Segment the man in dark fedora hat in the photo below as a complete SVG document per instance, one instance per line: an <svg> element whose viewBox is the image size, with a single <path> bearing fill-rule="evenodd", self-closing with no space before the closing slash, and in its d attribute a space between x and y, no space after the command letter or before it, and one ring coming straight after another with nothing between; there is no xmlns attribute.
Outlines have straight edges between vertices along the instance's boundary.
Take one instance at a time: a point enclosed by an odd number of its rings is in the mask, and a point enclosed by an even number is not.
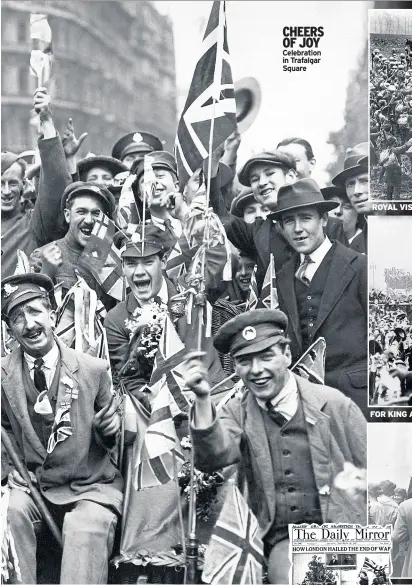
<svg viewBox="0 0 412 585"><path fill-rule="evenodd" d="M246 254L256 259L257 267L256 278L259 292L262 286L265 275L270 262L270 255L273 253L276 271L280 270L284 263L291 257L293 250L285 237L281 228L271 214L277 209L278 201L278 192L281 187L287 184L293 184L297 179L296 165L295 161L289 154L278 151L267 151L254 155L249 158L241 169L238 175L239 182L244 186L251 188L256 201L269 210L269 215L264 219L257 218L253 224L247 224L243 219L226 214L223 203L215 198L215 192L211 193L211 204L216 212L222 217L228 238L234 246ZM347 240L340 220L333 218L324 228L329 236L343 242L346 246Z"/></svg>
<svg viewBox="0 0 412 585"><path fill-rule="evenodd" d="M366 422L357 406L336 389L311 383L289 371L291 354L287 332L288 318L281 310L256 309L234 317L220 328L214 340L215 347L222 353L229 353L234 360L236 372L243 383L243 391L228 401L218 414L212 403L210 382L204 362L190 355L183 372L184 382L197 396L190 417L196 467L208 473L235 463L240 463L248 486L248 503L257 518L268 561L268 583L283 584L287 582L290 565L289 558L288 525L292 523L364 522L366 518L366 499L364 493L349 494L335 486L335 478L343 469L345 461L363 470L366 465Z"/></svg>
<svg viewBox="0 0 412 585"><path fill-rule="evenodd" d="M288 334L291 340L292 355L296 360L319 336L326 339L326 383L340 390L354 401L365 413L367 406L367 265L366 257L325 236L324 227L328 219L328 211L338 206L338 202L325 200L316 182L311 179L303 179L279 189L278 210L272 214L281 224L287 240L296 253L277 274L277 284L280 308L287 313L289 320Z"/></svg>
<svg viewBox="0 0 412 585"><path fill-rule="evenodd" d="M369 146L369 142L364 142L347 149L344 164L344 169L332 179L333 185L344 188L351 203L359 214L368 214L372 212L372 204L369 194L369 179L368 168Z"/></svg>
<svg viewBox="0 0 412 585"><path fill-rule="evenodd" d="M87 584L107 583L109 557L113 548L115 528L122 511L123 491L123 480L112 459L121 422L111 390L111 381L105 361L68 348L55 335L53 330L55 318L50 301L54 283L45 275L26 273L3 279L1 289L1 314L19 346L2 360L2 386L1 393L2 427L16 443L33 483L38 487L54 520L62 529L63 544L60 583ZM7 478L10 491L7 518L16 549L22 583L36 583L36 557L37 541L43 518L32 497L25 481L9 459L8 454L2 452L2 480Z"/></svg>
<svg viewBox="0 0 412 585"><path fill-rule="evenodd" d="M141 131L127 133L114 144L112 151L112 157L121 161L127 169L130 169L134 161L143 159L145 155L154 151L159 151L163 150L163 145L159 138L149 132Z"/></svg>

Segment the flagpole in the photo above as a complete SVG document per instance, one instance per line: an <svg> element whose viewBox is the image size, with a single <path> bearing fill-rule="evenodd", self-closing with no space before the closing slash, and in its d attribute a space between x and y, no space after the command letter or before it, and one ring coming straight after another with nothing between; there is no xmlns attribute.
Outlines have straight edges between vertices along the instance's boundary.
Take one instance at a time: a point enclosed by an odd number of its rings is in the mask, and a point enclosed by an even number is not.
<svg viewBox="0 0 412 585"><path fill-rule="evenodd" d="M142 219L142 257L144 254L144 246L145 232L146 212L146 187L145 180L144 178L143 189L143 195L142 200L143 204ZM144 169L144 173L146 173L146 169Z"/></svg>
<svg viewBox="0 0 412 585"><path fill-rule="evenodd" d="M273 288L273 263L274 265L273 258L273 253L271 253L270 256L270 304L272 311L274 308Z"/></svg>

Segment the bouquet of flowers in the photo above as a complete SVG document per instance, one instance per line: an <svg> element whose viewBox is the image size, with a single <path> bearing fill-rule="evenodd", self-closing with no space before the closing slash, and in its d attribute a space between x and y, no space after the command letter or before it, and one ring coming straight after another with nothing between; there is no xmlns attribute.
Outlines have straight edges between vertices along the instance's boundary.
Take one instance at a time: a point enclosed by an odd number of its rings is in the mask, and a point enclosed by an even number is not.
<svg viewBox="0 0 412 585"><path fill-rule="evenodd" d="M126 327L130 332L129 350L120 373L123 376L131 375L139 373L146 377L150 378L159 344L163 328L164 321L167 315L168 308L166 304L151 299L147 304L142 307L137 307L134 312L131 319L126 319L125 322Z"/></svg>

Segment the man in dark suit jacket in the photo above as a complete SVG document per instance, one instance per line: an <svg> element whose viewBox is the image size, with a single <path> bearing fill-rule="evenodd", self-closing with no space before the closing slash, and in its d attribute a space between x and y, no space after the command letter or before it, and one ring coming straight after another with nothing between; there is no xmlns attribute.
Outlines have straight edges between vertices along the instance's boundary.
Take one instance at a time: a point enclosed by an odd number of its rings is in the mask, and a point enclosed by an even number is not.
<svg viewBox="0 0 412 585"><path fill-rule="evenodd" d="M287 583L290 564L288 560L288 524L293 523L320 523L325 522L362 523L366 521L366 487L355 495L337 488L335 480L347 463L364 470L366 466L366 421L357 406L340 392L330 387L310 383L289 371L291 356L286 330L288 321L285 314L278 310L257 309L237 316L223 325L214 340L215 346L219 351L230 353L234 360L236 371L243 383L243 391L225 404L218 414L212 404L207 370L199 359L190 358L183 374L186 386L196 394L196 401L190 416L196 468L209 473L235 463L240 463L246 475L248 503L257 518L268 561L269 583Z"/></svg>
<svg viewBox="0 0 412 585"><path fill-rule="evenodd" d="M173 322L181 340L189 350L197 344L197 329L195 323L188 325L185 313L185 298L181 296L174 301L173 297L177 295L177 290L172 282L164 276L164 270L166 266L166 253L170 244L169 239L161 229L153 225L146 225L143 245L141 240L142 232L140 227L137 235L140 241L129 241L122 252L123 270L127 283L131 290L125 300L117 304L107 315L104 322L113 374L117 376L121 372L122 378L129 390L140 388L149 381L152 368L146 368L145 363L127 378L123 378L124 371L122 368L132 353L130 342L132 338L132 326L128 322L139 319L139 323L135 329L137 336L142 332L146 324L142 315L140 319L138 314L142 308L149 303L156 303L167 311ZM217 383L225 378L217 353L211 344L211 338L207 338L204 343L210 343L210 351L208 351L208 362L212 379Z"/></svg>
<svg viewBox="0 0 412 585"><path fill-rule="evenodd" d="M326 342L326 383L340 390L349 397L366 413L367 405L367 258L343 246L338 242L332 242L325 236L323 228L328 219L327 211L339 204L332 201L325 201L316 182L311 179L302 179L292 185L283 187L279 191L278 211L273 215L281 222L286 237L296 253L283 267L277 276L279 306L289 317L289 335L291 339L292 354L295 360L319 337L324 337Z"/></svg>
<svg viewBox="0 0 412 585"><path fill-rule="evenodd" d="M256 278L259 292L262 286L265 275L270 262L270 256L273 252L276 271L280 270L285 262L291 257L293 251L279 224L270 213L265 220L258 218L251 224L246 223L243 219L228 215L219 190L211 184L210 201L214 210L222 219L228 238L234 246L250 257L255 259L257 266ZM279 188L285 185L294 183L297 179L296 164L290 155L277 151L259 153L248 159L238 175L239 182L243 185L251 188L257 201L272 212L277 210L277 196ZM325 229L328 236L347 245L347 240L343 230L342 221L332 217Z"/></svg>
<svg viewBox="0 0 412 585"><path fill-rule="evenodd" d="M2 425L15 441L33 482L38 486L56 523L62 526L63 548L60 583L107 583L109 557L113 548L115 526L122 509L123 493L123 479L111 459L120 425L120 418L111 391L111 381L104 361L67 348L53 336L53 313L50 306L49 294L53 289L53 282L46 275L24 274L10 277L2 282L1 296L2 314L19 346L2 361ZM38 529L42 523L41 514L29 494L26 482L12 466L6 453L2 453L3 473L11 489L8 510L8 520L15 545L23 583L36 583L36 553Z"/></svg>

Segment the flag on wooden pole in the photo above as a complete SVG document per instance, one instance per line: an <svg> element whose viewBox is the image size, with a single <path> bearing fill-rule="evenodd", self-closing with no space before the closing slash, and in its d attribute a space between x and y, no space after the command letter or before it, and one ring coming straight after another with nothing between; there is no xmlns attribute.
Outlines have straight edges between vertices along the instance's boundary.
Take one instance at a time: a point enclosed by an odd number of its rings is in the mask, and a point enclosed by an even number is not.
<svg viewBox="0 0 412 585"><path fill-rule="evenodd" d="M209 147L212 123L213 124L212 151L219 147L236 130L236 104L234 94L234 88L228 48L225 3L215 0L213 5L202 43L202 53L196 65L188 95L179 123L175 144L175 151L180 187L183 188L187 181L209 155Z"/></svg>

